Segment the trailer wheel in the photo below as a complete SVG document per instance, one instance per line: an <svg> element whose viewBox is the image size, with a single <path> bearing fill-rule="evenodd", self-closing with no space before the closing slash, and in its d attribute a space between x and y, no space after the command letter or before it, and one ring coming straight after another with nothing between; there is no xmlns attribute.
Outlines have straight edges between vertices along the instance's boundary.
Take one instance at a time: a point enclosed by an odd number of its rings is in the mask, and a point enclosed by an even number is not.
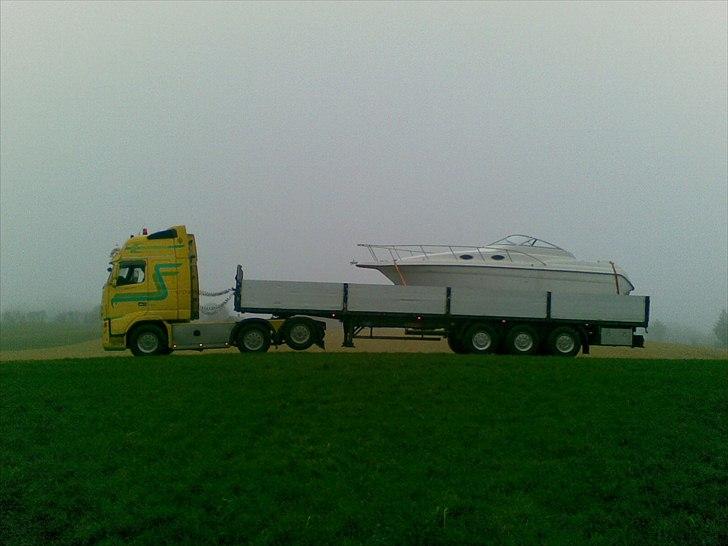
<svg viewBox="0 0 728 546"><path fill-rule="evenodd" d="M161 328L153 324L146 324L135 328L130 337L130 343L129 347L134 356L150 356L162 354L168 354L167 340L165 334Z"/></svg>
<svg viewBox="0 0 728 546"><path fill-rule="evenodd" d="M447 338L447 342L449 347L454 353L459 354L466 354L469 352L464 345L461 338L453 334L449 334Z"/></svg>
<svg viewBox="0 0 728 546"><path fill-rule="evenodd" d="M316 328L314 324L311 320L304 318L291 318L284 323L283 330L283 336L288 346L295 350L303 350L307 349L315 342L316 336Z"/></svg>
<svg viewBox="0 0 728 546"><path fill-rule="evenodd" d="M238 347L239 351L243 353L248 352L258 352L262 353L268 351L271 341L270 331L261 324L253 323L241 327L237 335Z"/></svg>
<svg viewBox="0 0 728 546"><path fill-rule="evenodd" d="M495 329L491 326L486 324L475 324L466 331L463 342L465 349L469 352L475 354L489 354L496 351L498 344L498 336Z"/></svg>
<svg viewBox="0 0 728 546"><path fill-rule="evenodd" d="M539 347L539 338L537 333L532 327L525 325L516 325L509 330L506 339L506 348L511 354L520 355L528 355L537 354Z"/></svg>
<svg viewBox="0 0 728 546"><path fill-rule="evenodd" d="M581 341L577 331L570 327L558 327L549 334L546 345L549 352L553 355L571 357L579 353Z"/></svg>

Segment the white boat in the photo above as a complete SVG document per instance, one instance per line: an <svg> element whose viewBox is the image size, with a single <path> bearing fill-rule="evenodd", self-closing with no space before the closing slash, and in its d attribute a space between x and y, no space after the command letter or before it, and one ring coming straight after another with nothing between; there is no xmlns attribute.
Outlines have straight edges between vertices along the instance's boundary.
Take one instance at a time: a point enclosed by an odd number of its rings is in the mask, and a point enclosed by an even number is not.
<svg viewBox="0 0 728 546"><path fill-rule="evenodd" d="M573 254L553 244L528 235L512 235L484 246L424 245L384 245L362 244L358 245L369 250L372 260L364 262L351 262L358 267L378 270L396 285L459 286L515 291L542 291L588 293L629 294L634 288L624 271L612 262L591 262L577 260Z"/></svg>

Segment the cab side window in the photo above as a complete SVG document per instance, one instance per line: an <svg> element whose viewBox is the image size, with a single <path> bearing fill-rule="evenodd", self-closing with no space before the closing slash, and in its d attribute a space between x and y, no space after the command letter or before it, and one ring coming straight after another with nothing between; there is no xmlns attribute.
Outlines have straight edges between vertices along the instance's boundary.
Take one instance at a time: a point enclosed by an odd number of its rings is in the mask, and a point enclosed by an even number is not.
<svg viewBox="0 0 728 546"><path fill-rule="evenodd" d="M119 286L144 283L145 277L145 264L142 262L138 262L134 263L120 263L119 270L116 282L116 286Z"/></svg>

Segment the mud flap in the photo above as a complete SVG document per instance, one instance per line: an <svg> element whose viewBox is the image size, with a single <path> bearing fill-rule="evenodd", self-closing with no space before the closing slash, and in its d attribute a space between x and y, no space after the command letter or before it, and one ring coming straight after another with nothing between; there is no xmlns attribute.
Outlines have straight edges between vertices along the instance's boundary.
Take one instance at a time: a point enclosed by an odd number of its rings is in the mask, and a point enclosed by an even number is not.
<svg viewBox="0 0 728 546"><path fill-rule="evenodd" d="M314 342L315 345L319 347L323 350L325 350L325 340L324 340L326 328L326 323L321 321L313 321L317 328L317 338Z"/></svg>

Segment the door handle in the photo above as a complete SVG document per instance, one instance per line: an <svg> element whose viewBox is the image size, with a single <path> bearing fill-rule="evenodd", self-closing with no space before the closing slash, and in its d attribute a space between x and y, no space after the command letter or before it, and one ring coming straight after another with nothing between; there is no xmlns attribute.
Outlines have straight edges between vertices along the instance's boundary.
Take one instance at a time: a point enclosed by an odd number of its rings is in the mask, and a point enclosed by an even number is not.
<svg viewBox="0 0 728 546"><path fill-rule="evenodd" d="M138 306L143 307L147 305L147 303L145 302L138 302Z"/></svg>

